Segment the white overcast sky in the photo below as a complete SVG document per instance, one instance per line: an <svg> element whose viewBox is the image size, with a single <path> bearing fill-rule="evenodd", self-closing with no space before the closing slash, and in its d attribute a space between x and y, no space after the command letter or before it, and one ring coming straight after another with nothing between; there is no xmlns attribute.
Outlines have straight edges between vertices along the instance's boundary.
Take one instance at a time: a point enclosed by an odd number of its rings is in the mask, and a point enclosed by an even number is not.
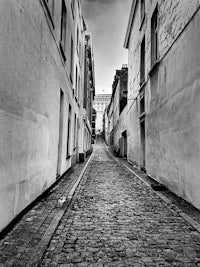
<svg viewBox="0 0 200 267"><path fill-rule="evenodd" d="M122 64L128 64L128 55L127 50L123 48L125 36L130 10L132 0L81 0L82 4L83 13L86 21L92 34L94 55L96 87L96 93L112 93L112 85L116 69L121 69Z"/></svg>

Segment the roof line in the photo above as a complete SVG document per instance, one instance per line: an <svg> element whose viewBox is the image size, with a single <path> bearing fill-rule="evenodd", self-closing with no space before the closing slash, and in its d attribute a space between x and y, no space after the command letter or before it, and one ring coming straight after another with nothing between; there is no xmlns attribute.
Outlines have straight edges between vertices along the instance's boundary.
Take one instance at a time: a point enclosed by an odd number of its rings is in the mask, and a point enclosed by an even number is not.
<svg viewBox="0 0 200 267"><path fill-rule="evenodd" d="M132 1L131 10L130 12L128 24L126 32L124 44L124 48L128 48L130 36L132 26L133 22L133 20L136 8L137 0L134 0Z"/></svg>

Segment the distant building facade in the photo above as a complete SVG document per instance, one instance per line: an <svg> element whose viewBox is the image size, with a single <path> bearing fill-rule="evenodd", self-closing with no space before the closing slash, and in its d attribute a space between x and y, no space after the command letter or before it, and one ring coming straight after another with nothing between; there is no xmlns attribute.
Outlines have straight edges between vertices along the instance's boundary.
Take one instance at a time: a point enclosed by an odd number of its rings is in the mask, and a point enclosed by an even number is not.
<svg viewBox="0 0 200 267"><path fill-rule="evenodd" d="M95 142L96 136L96 111L93 107L92 112L92 144L96 143Z"/></svg>
<svg viewBox="0 0 200 267"><path fill-rule="evenodd" d="M173 1L155 0L151 1L137 0L133 0L131 10L125 41L125 46L129 52L128 108L127 114L128 118L128 127L127 131L128 141L128 160L138 165L159 182L167 186L170 190L191 203L198 208L200 208L200 181L199 177L200 169L200 134L200 96L199 92L200 76L200 55L199 51L200 35L200 4L198 0L190 1L175 0Z"/></svg>
<svg viewBox="0 0 200 267"><path fill-rule="evenodd" d="M103 131L103 115L105 108L109 103L110 102L111 94L96 94L95 97L93 105L93 107L96 111L96 132L99 133Z"/></svg>
<svg viewBox="0 0 200 267"><path fill-rule="evenodd" d="M128 124L127 117L127 91L128 73L128 69L127 65L123 65L121 70L117 70L114 79L112 87L112 94L110 102L104 113L104 132L105 140L108 145L113 146L113 150L118 156L127 157L127 122Z"/></svg>
<svg viewBox="0 0 200 267"><path fill-rule="evenodd" d="M0 225L0 231L6 227L20 212L50 186L78 160L81 154L84 154L91 149L91 111L94 94L94 73L93 68L85 70L85 58L93 66L93 58L91 41L88 45L92 53L85 55L86 28L82 14L80 1L31 0L29 1L1 1L0 5L1 15L0 41L1 69L0 75L1 79L0 90L0 138L1 142L0 159L1 169L0 180L1 184L0 203L1 220ZM87 101L91 101L90 105L84 106L84 90L91 91ZM85 76L89 77L87 87L84 86Z"/></svg>

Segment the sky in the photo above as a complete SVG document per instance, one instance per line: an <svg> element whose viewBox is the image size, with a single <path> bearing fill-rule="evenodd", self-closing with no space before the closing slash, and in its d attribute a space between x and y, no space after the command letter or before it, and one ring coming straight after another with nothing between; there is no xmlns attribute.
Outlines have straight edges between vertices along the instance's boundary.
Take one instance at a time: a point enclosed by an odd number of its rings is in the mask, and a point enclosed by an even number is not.
<svg viewBox="0 0 200 267"><path fill-rule="evenodd" d="M94 57L95 79L96 94L107 93L112 93L112 85L116 69L121 69L122 64L128 64L128 51L123 47L128 21L131 5L132 0L81 0L83 12L86 23L87 23L92 34Z"/></svg>

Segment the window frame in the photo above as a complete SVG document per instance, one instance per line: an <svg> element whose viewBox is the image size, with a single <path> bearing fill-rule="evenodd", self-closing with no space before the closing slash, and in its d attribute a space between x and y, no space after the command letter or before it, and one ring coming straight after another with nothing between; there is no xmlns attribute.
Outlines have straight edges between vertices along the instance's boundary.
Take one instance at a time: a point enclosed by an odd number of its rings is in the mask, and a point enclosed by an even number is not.
<svg viewBox="0 0 200 267"><path fill-rule="evenodd" d="M66 158L67 160L70 156L70 151L71 135L71 109L72 109L70 104L69 103L68 114L68 123L67 138L67 147L66 154Z"/></svg>
<svg viewBox="0 0 200 267"><path fill-rule="evenodd" d="M71 0L71 9L73 20L75 16L74 15L74 10L75 4L75 0Z"/></svg>
<svg viewBox="0 0 200 267"><path fill-rule="evenodd" d="M70 53L71 51L70 56L70 78L72 83L73 83L73 79L74 67L74 42L72 36L71 37L71 49Z"/></svg>
<svg viewBox="0 0 200 267"><path fill-rule="evenodd" d="M55 5L55 1L53 0L42 0L46 9L48 16L49 20L50 20L53 27L53 28L55 27L54 22L54 17ZM51 1L51 5L50 3L49 1Z"/></svg>
<svg viewBox="0 0 200 267"><path fill-rule="evenodd" d="M158 31L158 6L156 6L154 10L153 14L151 18L151 67L152 67L157 63L158 63Z"/></svg>
<svg viewBox="0 0 200 267"><path fill-rule="evenodd" d="M64 58L64 61L66 61L66 45L67 29L67 9L66 5L65 0L62 0L61 15L61 23L60 40L60 46L63 58Z"/></svg>
<svg viewBox="0 0 200 267"><path fill-rule="evenodd" d="M145 51L146 53L145 48L145 36L144 36L141 43L140 50L140 87L145 81L145 73L146 75L145 68L145 62L146 56Z"/></svg>
<svg viewBox="0 0 200 267"><path fill-rule="evenodd" d="M143 23L145 16L145 0L140 0L140 15L141 25Z"/></svg>

